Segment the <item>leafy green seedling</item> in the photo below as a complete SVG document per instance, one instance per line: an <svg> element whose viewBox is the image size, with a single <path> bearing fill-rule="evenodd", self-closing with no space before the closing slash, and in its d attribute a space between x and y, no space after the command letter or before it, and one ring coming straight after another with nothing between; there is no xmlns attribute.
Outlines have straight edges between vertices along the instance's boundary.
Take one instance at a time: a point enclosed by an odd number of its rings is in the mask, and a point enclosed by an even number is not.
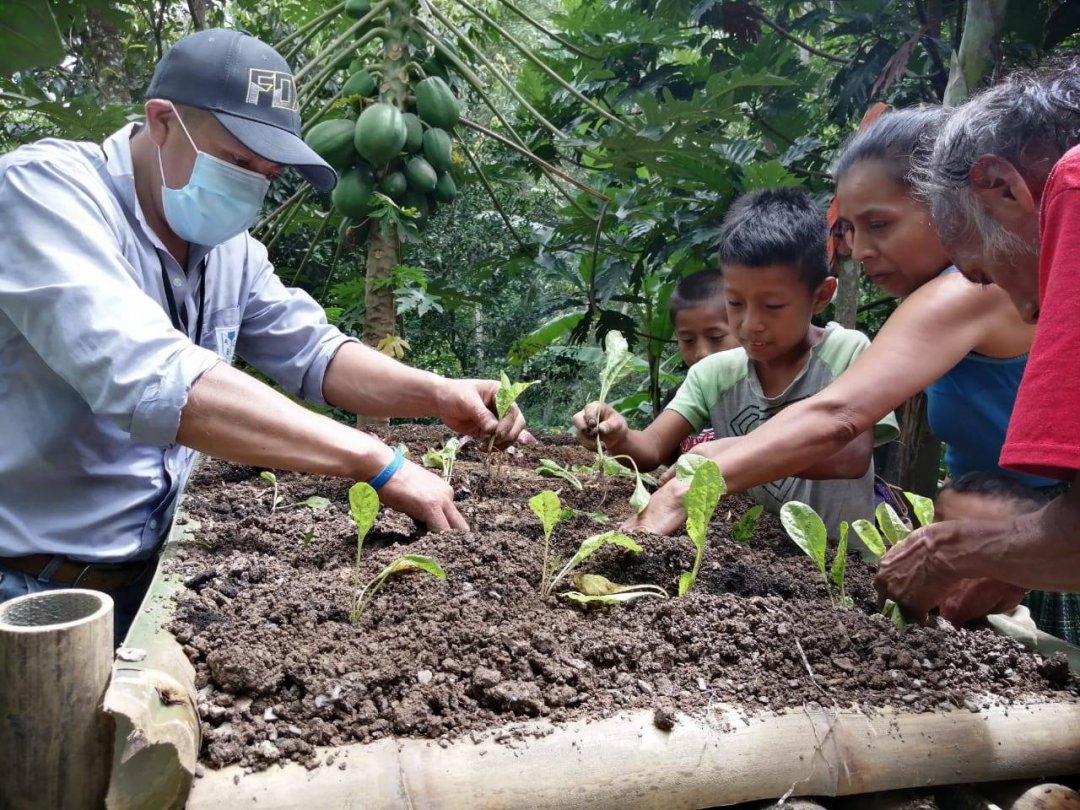
<svg viewBox="0 0 1080 810"><path fill-rule="evenodd" d="M570 520L576 517L585 517L597 524L610 524L610 518L601 512L589 512L567 507L563 507L561 514L561 520Z"/></svg>
<svg viewBox="0 0 1080 810"><path fill-rule="evenodd" d="M360 578L360 565L363 543L374 522L379 510L379 502L377 492L367 482L358 482L349 489L348 496L351 514L357 529L357 543L356 562L354 570L354 594L359 586ZM354 623L359 619L360 606L358 598L353 604L352 619Z"/></svg>
<svg viewBox="0 0 1080 810"><path fill-rule="evenodd" d="M542 525L544 533L544 541L542 561L542 568L539 586L540 593L545 592L545 586L550 573L550 564L549 557L551 536L556 525L564 519L564 512L557 494L550 490L544 490L531 498L528 503L533 512L537 515Z"/></svg>
<svg viewBox="0 0 1080 810"><path fill-rule="evenodd" d="M630 351L626 340L619 331L610 330L605 337L605 363L600 375L600 387L598 401L601 407L606 403L611 389L615 384L626 376L632 369L634 358ZM597 439L597 451L598 469L604 471L603 459L605 454L603 442Z"/></svg>
<svg viewBox="0 0 1080 810"><path fill-rule="evenodd" d="M523 392L536 383L536 381L528 382L511 382L505 372L500 371L500 385L496 392L496 413L500 420L507 414L514 403Z"/></svg>
<svg viewBox="0 0 1080 810"><path fill-rule="evenodd" d="M853 607L853 600L845 594L845 579L846 575L849 525L847 521L841 521L839 525L839 540L830 571L830 577L839 590L839 600L842 607Z"/></svg>
<svg viewBox="0 0 1080 810"><path fill-rule="evenodd" d="M648 584L623 586L612 582L601 575L591 574L575 574L572 580L577 591L562 592L559 596L581 604L600 604L611 605L627 603L643 598L651 597L665 599L669 598L667 592L659 586Z"/></svg>
<svg viewBox="0 0 1080 810"><path fill-rule="evenodd" d="M912 492L904 491L904 495L912 505L914 513L920 525L924 527L934 523L935 515L934 503L932 499L926 497Z"/></svg>
<svg viewBox="0 0 1080 810"><path fill-rule="evenodd" d="M279 494L278 483L276 475L272 472L268 471L264 471L259 474L261 479L269 483L272 487L272 497L271 512L273 513L279 505L283 499Z"/></svg>
<svg viewBox="0 0 1080 810"><path fill-rule="evenodd" d="M879 559L884 556L886 549L885 542L877 528L870 521L863 519L857 519L852 524L852 528L863 543L875 558Z"/></svg>
<svg viewBox="0 0 1080 810"><path fill-rule="evenodd" d="M742 544L748 543L752 539L753 531L761 516L764 510L762 505L758 504L753 506L732 526L731 533L731 538L734 542Z"/></svg>
<svg viewBox="0 0 1080 810"><path fill-rule="evenodd" d="M358 622L364 610L387 579L392 575L412 571L422 571L444 581L446 580L446 573L435 559L422 555L403 555L390 563L366 585L357 597L356 606L352 614L353 623Z"/></svg>
<svg viewBox="0 0 1080 810"><path fill-rule="evenodd" d="M675 466L675 476L677 480L688 482L692 480L697 468L711 460L706 457L698 454L687 453L679 456Z"/></svg>
<svg viewBox="0 0 1080 810"><path fill-rule="evenodd" d="M322 511L326 509L330 506L330 500L322 496L315 495L309 497L303 501L290 504L281 508L288 509L307 507L313 511Z"/></svg>
<svg viewBox="0 0 1080 810"><path fill-rule="evenodd" d="M696 580L705 551L707 538L707 529L720 499L726 492L726 484L716 463L706 459L707 463L699 463L694 473L688 490L683 497L683 503L686 513L686 531L694 545L696 552L692 570L681 575L678 582L678 593L681 597L692 588Z"/></svg>
<svg viewBox="0 0 1080 810"><path fill-rule="evenodd" d="M823 576L830 601L835 606L826 565L827 530L821 518L811 506L797 501L789 501L782 506L780 512L781 523L789 536L801 550L811 558Z"/></svg>
<svg viewBox="0 0 1080 810"><path fill-rule="evenodd" d="M422 460L425 466L441 469L444 481L450 482L458 453L464 443L457 436L449 438L440 449L429 449Z"/></svg>
<svg viewBox="0 0 1080 810"><path fill-rule="evenodd" d="M910 534L911 530L888 503L883 502L875 509L875 516L881 531L890 546L899 543Z"/></svg>
<svg viewBox="0 0 1080 810"><path fill-rule="evenodd" d="M308 528L303 534L301 538L301 548L306 549L310 543L310 541L315 537L316 529L314 526Z"/></svg>
<svg viewBox="0 0 1080 810"><path fill-rule="evenodd" d="M550 594L559 582L585 559L590 556L603 546L609 544L620 546L634 552L640 552L642 547L625 534L615 531L610 531L605 533L592 536L583 541L575 554L550 581L544 590L544 594Z"/></svg>
<svg viewBox="0 0 1080 810"><path fill-rule="evenodd" d="M570 484L576 489L580 491L583 489L582 481L576 475L564 466L550 459L540 459L540 466L534 471L540 476L558 478L565 481Z"/></svg>

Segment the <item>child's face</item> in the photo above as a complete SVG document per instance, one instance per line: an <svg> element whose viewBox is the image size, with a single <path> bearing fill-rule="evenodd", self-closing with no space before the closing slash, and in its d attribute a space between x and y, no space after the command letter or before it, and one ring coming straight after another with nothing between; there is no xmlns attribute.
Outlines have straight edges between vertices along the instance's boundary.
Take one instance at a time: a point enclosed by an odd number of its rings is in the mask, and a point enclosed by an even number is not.
<svg viewBox="0 0 1080 810"><path fill-rule="evenodd" d="M828 279L814 291L809 290L795 268L781 264L752 268L736 264L723 266L724 284L729 327L752 360L766 362L782 359L791 351L804 349L812 316L823 310L830 300L836 284L835 279Z"/></svg>
<svg viewBox="0 0 1080 810"><path fill-rule="evenodd" d="M682 308L675 313L674 327L679 346L680 353L687 366L692 366L706 356L739 346L738 340L733 335L728 325L725 300L721 295L716 297L697 306Z"/></svg>
<svg viewBox="0 0 1080 810"><path fill-rule="evenodd" d="M890 295L901 297L907 296L940 273L950 262L942 242L932 227L927 209L911 197L910 190L894 179L881 161L865 160L852 166L837 185L836 194L841 219L848 225L847 237L854 261L860 262L869 280Z"/></svg>
<svg viewBox="0 0 1080 810"><path fill-rule="evenodd" d="M1012 521L1020 512L1017 503L1011 499L970 492L959 492L952 490L945 490L939 493L935 501L935 522L954 520Z"/></svg>

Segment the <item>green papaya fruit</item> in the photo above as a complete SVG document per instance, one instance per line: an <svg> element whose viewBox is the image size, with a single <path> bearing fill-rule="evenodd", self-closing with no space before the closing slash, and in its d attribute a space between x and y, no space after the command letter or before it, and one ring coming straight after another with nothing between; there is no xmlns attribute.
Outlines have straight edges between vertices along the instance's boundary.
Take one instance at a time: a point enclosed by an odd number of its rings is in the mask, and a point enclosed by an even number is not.
<svg viewBox="0 0 1080 810"><path fill-rule="evenodd" d="M407 133L406 143L404 148L406 152L413 153L420 151L423 145L424 131L419 117L412 113L404 113L403 118L405 122Z"/></svg>
<svg viewBox="0 0 1080 810"><path fill-rule="evenodd" d="M331 198L334 206L341 214L352 219L362 219L371 211L371 197L374 187L373 173L370 165L363 163L350 168L340 175L339 181L332 193Z"/></svg>
<svg viewBox="0 0 1080 810"><path fill-rule="evenodd" d="M376 166L383 166L398 154L404 146L407 136L407 129L402 115L398 109L390 104L379 102L368 107L360 115L356 122L354 134L354 144L356 152Z"/></svg>
<svg viewBox="0 0 1080 810"><path fill-rule="evenodd" d="M445 81L436 76L429 76L416 84L414 89L416 100L417 113L421 120L433 127L439 128L449 132L458 122L460 115L459 104Z"/></svg>
<svg viewBox="0 0 1080 810"><path fill-rule="evenodd" d="M423 133L423 156L437 172L446 172L452 167L452 145L450 137L444 130L433 127Z"/></svg>
<svg viewBox="0 0 1080 810"><path fill-rule="evenodd" d="M451 203L456 196L457 190L456 184L450 172L444 170L439 176L433 193L436 200L441 203Z"/></svg>
<svg viewBox="0 0 1080 810"><path fill-rule="evenodd" d="M342 96L347 98L352 96L373 97L376 90L376 82L374 78L367 70L361 69L352 74L345 83L342 89Z"/></svg>
<svg viewBox="0 0 1080 810"><path fill-rule="evenodd" d="M304 138L305 143L336 170L341 171L355 162L356 154L353 142L354 122L347 119L323 120L313 126Z"/></svg>
<svg viewBox="0 0 1080 810"><path fill-rule="evenodd" d="M346 0L344 11L345 15L353 19L360 19L370 11L371 7L371 0Z"/></svg>
<svg viewBox="0 0 1080 810"><path fill-rule="evenodd" d="M435 190L437 182L437 174L430 164L422 157L416 156L411 158L406 162L404 172L410 189L425 193Z"/></svg>
<svg viewBox="0 0 1080 810"><path fill-rule="evenodd" d="M395 171L387 174L380 183L380 191L396 201L400 200L404 195L408 188L408 182L403 172Z"/></svg>

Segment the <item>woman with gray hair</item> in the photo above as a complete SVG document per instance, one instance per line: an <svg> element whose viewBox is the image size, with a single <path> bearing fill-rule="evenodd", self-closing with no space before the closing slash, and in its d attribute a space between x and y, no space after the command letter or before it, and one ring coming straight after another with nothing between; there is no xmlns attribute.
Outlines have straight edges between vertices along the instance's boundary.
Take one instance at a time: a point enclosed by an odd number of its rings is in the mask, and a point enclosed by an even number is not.
<svg viewBox="0 0 1080 810"><path fill-rule="evenodd" d="M1003 467L1054 478L1072 484L1080 467L1080 377L1076 370L1080 349L1080 162L1080 61L1074 58L1041 75L1019 75L982 94L957 111L942 132L920 176L919 188L930 206L936 227L967 278L1003 287L1027 322L1037 323L1036 335L1001 457ZM1031 588L1053 591L1080 590L1080 491L1072 487L1041 510L1006 522L948 521L917 531L884 558L875 584L882 598L892 598L919 617L946 600L979 607L1003 594L1002 582L1018 591Z"/></svg>

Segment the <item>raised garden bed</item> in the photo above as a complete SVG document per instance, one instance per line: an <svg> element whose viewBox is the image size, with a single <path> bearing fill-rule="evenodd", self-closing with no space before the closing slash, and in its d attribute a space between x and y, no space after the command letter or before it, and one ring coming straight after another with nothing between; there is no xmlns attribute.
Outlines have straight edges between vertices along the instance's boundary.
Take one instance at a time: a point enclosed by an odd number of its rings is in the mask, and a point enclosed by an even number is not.
<svg viewBox="0 0 1080 810"><path fill-rule="evenodd" d="M583 491L533 474L540 457L588 463L591 454L561 439L485 462L467 447L453 473L471 533L421 534L407 517L383 510L364 547L364 581L401 553L426 554L440 561L447 581L413 573L388 580L356 625L349 621L356 533L347 505L347 482L280 474L281 507L270 511L271 491L257 470L207 461L196 471L183 507L190 537L167 566L184 580L170 628L194 666L198 716L203 720L200 770L190 806L222 806L241 797L258 798L259 806L333 806L335 796L365 791L370 801L362 806L392 806L402 791L416 806L705 806L773 796L856 793L889 788L1080 770L1077 682L1060 656L1046 660L990 630L957 630L948 626L898 629L875 612L870 570L852 555L847 588L856 606L832 609L816 569L767 514L748 545L729 540L729 529L749 503L738 497L723 500L713 523L704 564L691 594L663 601L650 599L619 607L583 607L539 594L541 529L527 499L544 488L558 489L565 504L582 512L606 512L613 526L601 526L583 514L556 527L554 549L561 556L571 555L583 538L615 526L627 514L632 483L624 479L586 480ZM687 537L640 537L644 551L604 548L581 567L620 583L654 583L675 594L678 575L692 566L694 548ZM439 428L393 427L385 435L391 443L404 442L417 458L446 435ZM298 775L310 771L295 805L282 798ZM331 501L328 508L288 507L316 495ZM503 797L475 805L478 795Z"/></svg>

